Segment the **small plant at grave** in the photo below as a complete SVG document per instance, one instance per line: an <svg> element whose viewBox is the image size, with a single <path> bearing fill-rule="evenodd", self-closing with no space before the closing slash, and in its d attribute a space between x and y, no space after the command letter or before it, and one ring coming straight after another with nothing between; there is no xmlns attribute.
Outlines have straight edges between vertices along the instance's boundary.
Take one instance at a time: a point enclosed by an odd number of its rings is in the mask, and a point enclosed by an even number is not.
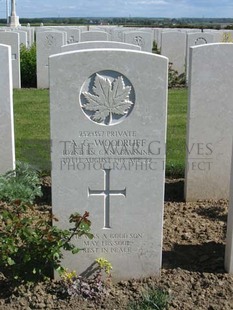
<svg viewBox="0 0 233 310"><path fill-rule="evenodd" d="M168 86L169 88L180 87L184 87L186 83L185 73L183 73L179 75L177 71L172 68L172 63L169 62L168 79Z"/></svg>
<svg viewBox="0 0 233 310"><path fill-rule="evenodd" d="M96 262L99 266L99 273L103 272L101 271L104 270L105 272L108 276L108 277L111 276L112 264L107 260L103 258L98 258L95 260Z"/></svg>
<svg viewBox="0 0 233 310"><path fill-rule="evenodd" d="M36 65L36 45L35 43L29 48L25 47L27 46L21 45L20 50L20 61L21 75L21 79L22 87L28 88L33 87L35 88L37 84Z"/></svg>
<svg viewBox="0 0 233 310"><path fill-rule="evenodd" d="M80 251L70 240L75 236L81 237L85 235L89 238L94 238L90 231L91 223L88 218L89 214L87 211L81 216L79 213L71 214L69 221L74 227L67 230L63 230L55 226L51 225L52 220L56 220L50 213L47 217L43 214L35 209L32 205L35 198L42 195L41 190L38 173L26 164L21 163L17 163L15 171L11 171L0 177L0 199L11 204L0 203L0 270L9 280L21 282L26 281L37 281L42 280L51 275L54 268L59 272L64 270L61 264L61 260L63 256L62 250L70 251L74 254Z"/></svg>
<svg viewBox="0 0 233 310"><path fill-rule="evenodd" d="M166 292L158 288L150 288L142 294L142 297L140 301L134 301L129 304L128 309L129 310L154 310L152 309L159 310L163 310L167 309L169 300L169 294Z"/></svg>
<svg viewBox="0 0 233 310"><path fill-rule="evenodd" d="M40 182L37 171L33 170L28 164L19 162L16 165L16 169L8 172L4 175L0 175L0 200L5 201L9 203L13 203L17 201L17 204L28 203L32 204L36 197L41 197L42 195L41 187Z"/></svg>
<svg viewBox="0 0 233 310"><path fill-rule="evenodd" d="M159 50L156 40L155 42L155 40L153 41L152 52L156 54L161 54L160 48Z"/></svg>
<svg viewBox="0 0 233 310"><path fill-rule="evenodd" d="M67 230L63 230L55 226L50 225L52 220L57 220L51 215L46 220L40 211L36 213L30 205L22 205L3 206L0 215L0 269L7 278L13 281L21 282L30 281L34 282L43 280L52 275L54 269L61 273L64 269L60 262L63 257L62 250L71 251L74 255L81 250L71 243L71 239L75 236L80 237L84 235L90 238L94 238L90 231L91 222L88 220L89 213L85 212L82 216L78 213L72 214L69 220L75 226Z"/></svg>
<svg viewBox="0 0 233 310"><path fill-rule="evenodd" d="M111 284L111 274L112 266L110 262L103 258L98 258L92 266L91 276L87 277L78 276L75 271L69 272L66 270L61 276L61 290L62 294L68 295L70 298L78 296L88 300L98 301L109 293L110 288Z"/></svg>

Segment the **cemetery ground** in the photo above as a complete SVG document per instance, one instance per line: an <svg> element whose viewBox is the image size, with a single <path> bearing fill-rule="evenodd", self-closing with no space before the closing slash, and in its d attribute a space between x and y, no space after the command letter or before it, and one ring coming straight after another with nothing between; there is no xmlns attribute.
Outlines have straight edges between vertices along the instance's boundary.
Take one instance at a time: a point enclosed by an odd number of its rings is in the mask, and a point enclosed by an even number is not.
<svg viewBox="0 0 233 310"><path fill-rule="evenodd" d="M87 301L77 297L69 299L61 292L61 282L50 280L33 285L29 283L15 287L2 275L0 282L0 309L139 309L199 309L233 309L233 277L224 272L224 253L228 202L223 200L219 201L200 201L196 203L183 203L183 184L185 153L185 140L187 89L174 89L169 91L167 162L164 219L163 256L163 265L160 279L153 278L125 281L113 284L107 296L103 295L93 301ZM49 160L49 107L48 90L16 90L14 94L14 106L17 159L31 163L34 167L42 170L41 178L44 196L36 202L34 212L38 212L47 219L51 211L51 180L48 174L50 169ZM0 208L5 208L7 204L2 202Z"/></svg>

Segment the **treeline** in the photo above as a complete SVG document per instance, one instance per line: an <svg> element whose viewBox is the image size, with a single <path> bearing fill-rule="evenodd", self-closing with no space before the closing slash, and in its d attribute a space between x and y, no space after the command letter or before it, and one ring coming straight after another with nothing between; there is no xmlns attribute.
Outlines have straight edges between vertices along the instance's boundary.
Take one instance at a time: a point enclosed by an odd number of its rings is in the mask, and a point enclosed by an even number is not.
<svg viewBox="0 0 233 310"><path fill-rule="evenodd" d="M128 27L132 26L141 27L158 27L181 28L202 28L225 29L233 29L233 18L172 18L174 19L166 18L138 18L130 17L124 18L120 17L96 18L88 17L90 18L62 17L52 17L48 18L20 18L21 25L27 25L28 23L33 26L37 26L42 23L45 25L120 25ZM1 24L6 24L6 19L0 19Z"/></svg>

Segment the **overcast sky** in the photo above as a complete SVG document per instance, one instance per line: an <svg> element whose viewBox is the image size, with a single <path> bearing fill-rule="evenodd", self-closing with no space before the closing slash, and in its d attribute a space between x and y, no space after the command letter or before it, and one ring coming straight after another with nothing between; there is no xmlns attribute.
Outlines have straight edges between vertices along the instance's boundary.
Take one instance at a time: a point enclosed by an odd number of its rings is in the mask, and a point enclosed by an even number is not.
<svg viewBox="0 0 233 310"><path fill-rule="evenodd" d="M16 9L18 17L102 17L130 17L167 17L171 18L184 17L196 17L200 18L207 17L233 17L233 0L16 0ZM6 0L0 0L0 17L3 18L6 16ZM8 0L9 4L12 0Z"/></svg>

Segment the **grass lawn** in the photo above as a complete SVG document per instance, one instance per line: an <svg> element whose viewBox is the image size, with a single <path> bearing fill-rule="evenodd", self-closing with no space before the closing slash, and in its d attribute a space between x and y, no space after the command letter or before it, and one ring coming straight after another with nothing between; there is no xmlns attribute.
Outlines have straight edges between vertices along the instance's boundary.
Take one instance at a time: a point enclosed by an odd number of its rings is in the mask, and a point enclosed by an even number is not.
<svg viewBox="0 0 233 310"><path fill-rule="evenodd" d="M49 116L49 94L48 90L26 89L19 90L14 90L14 113L15 135L16 160L30 163L36 168L46 172L50 171L50 139Z"/></svg>
<svg viewBox="0 0 233 310"><path fill-rule="evenodd" d="M50 153L49 104L49 90L25 89L14 90L14 104L16 157L17 160L27 162L31 164L36 168L48 173L51 169L50 160ZM168 119L167 142L167 162L166 175L169 176L180 177L184 175L185 157L186 116L187 110L187 89L174 89L169 90Z"/></svg>
<svg viewBox="0 0 233 310"><path fill-rule="evenodd" d="M173 176L180 177L184 176L185 162L185 156L186 134L186 125L187 113L188 97L188 93L187 89L173 89L169 90L168 101L168 114L167 143L167 149L166 172L166 176Z"/></svg>

